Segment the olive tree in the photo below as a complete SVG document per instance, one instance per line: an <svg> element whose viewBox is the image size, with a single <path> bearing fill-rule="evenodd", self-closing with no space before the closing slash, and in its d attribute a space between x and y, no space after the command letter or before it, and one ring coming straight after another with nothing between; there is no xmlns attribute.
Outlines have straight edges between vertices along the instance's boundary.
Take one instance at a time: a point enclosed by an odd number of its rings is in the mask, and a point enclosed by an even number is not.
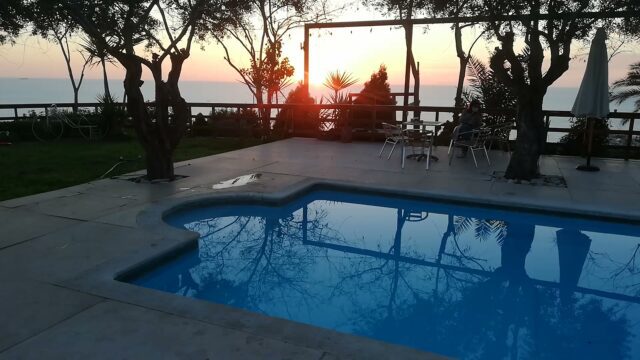
<svg viewBox="0 0 640 360"><path fill-rule="evenodd" d="M206 34L221 31L231 20L241 16L240 7L243 1L227 0L100 0L94 1L72 0L61 1L39 0L36 17L45 18L58 16L79 29L95 46L103 49L125 69L124 89L127 99L126 108L133 121L137 136L146 153L147 178L151 180L174 178L173 153L186 130L191 116L189 106L180 93L179 83L184 63L189 57L193 43L204 38ZM151 73L154 89L154 98L148 104L141 90L143 69Z"/></svg>
<svg viewBox="0 0 640 360"><path fill-rule="evenodd" d="M629 5L626 0L602 0L590 1L574 0L566 1L544 0L524 1L494 0L484 2L483 6L488 16L494 20L487 22L487 28L500 45L495 48L490 60L490 67L497 78L511 89L517 99L517 114L516 118L517 132L516 147L505 174L506 178L528 180L539 176L538 161L546 139L542 105L547 89L568 70L572 56L572 45L577 41L589 39L597 25L609 26L614 22L613 18L603 21L607 12L627 10ZM501 15L515 15L521 17L516 21L501 21Z"/></svg>

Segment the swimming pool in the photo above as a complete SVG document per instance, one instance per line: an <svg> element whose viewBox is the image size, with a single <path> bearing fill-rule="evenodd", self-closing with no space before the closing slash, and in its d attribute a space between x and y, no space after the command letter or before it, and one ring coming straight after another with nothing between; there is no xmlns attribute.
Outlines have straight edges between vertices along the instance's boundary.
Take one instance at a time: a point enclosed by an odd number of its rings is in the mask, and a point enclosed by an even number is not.
<svg viewBox="0 0 640 360"><path fill-rule="evenodd" d="M196 246L127 280L137 285L241 308L264 314L465 359L635 359L640 357L640 249L640 227L628 224L403 198L325 190L317 190L277 207L257 204L231 204L179 210L164 219L170 224L197 232L201 235Z"/></svg>

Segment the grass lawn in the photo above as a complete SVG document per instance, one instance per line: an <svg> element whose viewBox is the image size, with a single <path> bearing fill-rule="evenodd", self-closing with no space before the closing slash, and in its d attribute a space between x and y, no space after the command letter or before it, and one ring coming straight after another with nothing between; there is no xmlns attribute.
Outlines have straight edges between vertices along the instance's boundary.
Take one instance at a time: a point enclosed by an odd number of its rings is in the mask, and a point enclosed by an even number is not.
<svg viewBox="0 0 640 360"><path fill-rule="evenodd" d="M58 142L50 143L31 142L0 146L0 201L76 185L97 179L119 161L120 157L127 159L135 159L144 154L142 148L135 140L119 141L88 142L80 139L66 139ZM174 154L174 161L181 161L225 152L259 144L260 140L252 139L220 138L184 138ZM143 159L125 163L116 168L109 176L118 175L138 170L144 169L145 165Z"/></svg>

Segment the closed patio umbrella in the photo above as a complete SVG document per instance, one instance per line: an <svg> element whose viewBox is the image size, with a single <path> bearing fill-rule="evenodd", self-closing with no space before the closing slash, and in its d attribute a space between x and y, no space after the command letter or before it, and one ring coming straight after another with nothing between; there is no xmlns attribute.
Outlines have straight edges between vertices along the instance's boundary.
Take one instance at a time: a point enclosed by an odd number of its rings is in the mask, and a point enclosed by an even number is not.
<svg viewBox="0 0 640 360"><path fill-rule="evenodd" d="M577 117L586 117L589 135L588 146L587 164L578 166L577 169L587 171L597 171L600 169L590 164L593 133L593 119L605 119L609 113L608 61L607 50L605 41L606 37L604 29L598 28L591 44L587 65L578 93L571 112Z"/></svg>

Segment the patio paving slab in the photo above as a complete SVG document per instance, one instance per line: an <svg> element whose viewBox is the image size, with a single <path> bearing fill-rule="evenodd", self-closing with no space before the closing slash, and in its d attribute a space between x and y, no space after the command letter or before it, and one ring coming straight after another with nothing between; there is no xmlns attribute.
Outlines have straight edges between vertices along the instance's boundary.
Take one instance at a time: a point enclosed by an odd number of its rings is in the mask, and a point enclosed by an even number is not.
<svg viewBox="0 0 640 360"><path fill-rule="evenodd" d="M54 191L31 195L14 199L7 200L0 202L0 207L11 208L15 208L30 204L34 204L40 202L48 200L61 198L80 194L77 187L72 187L70 188L60 189Z"/></svg>
<svg viewBox="0 0 640 360"><path fill-rule="evenodd" d="M121 303L109 301L96 305L59 325L1 354L0 359L49 359L233 359L319 359L323 356L323 351L306 348L286 343L179 317L161 312Z"/></svg>
<svg viewBox="0 0 640 360"><path fill-rule="evenodd" d="M143 204L133 206L129 206L119 211L97 218L93 220L94 222L125 227L133 228L137 228L137 224L136 219L138 214L149 206L147 202Z"/></svg>
<svg viewBox="0 0 640 360"><path fill-rule="evenodd" d="M101 196L90 194L78 194L76 195L43 201L23 207L28 210L39 212L44 214L79 220L90 220L119 210L127 205L132 204L135 200L115 196L111 197L107 196Z"/></svg>
<svg viewBox="0 0 640 360"><path fill-rule="evenodd" d="M11 277L3 275L0 279L3 296L0 296L0 316L2 323L0 330L0 352L29 338L100 302L101 298L70 290L60 287L18 277Z"/></svg>
<svg viewBox="0 0 640 360"><path fill-rule="evenodd" d="M0 273L7 274L15 274L53 283L58 283L114 257L123 256L135 250L154 247L160 239L160 235L154 235L135 229L103 224L85 222L6 249L0 252Z"/></svg>
<svg viewBox="0 0 640 360"><path fill-rule="evenodd" d="M631 214L638 213L640 209L639 203L640 199L640 194L627 192L620 189L611 188L607 190L593 189L578 189L570 188L569 190L573 204L578 207L585 209L600 209L604 206L607 208L614 208L618 212Z"/></svg>
<svg viewBox="0 0 640 360"><path fill-rule="evenodd" d="M79 221L41 214L33 212L15 209L0 208L0 245L0 249L2 249L20 243L54 231L80 223Z"/></svg>

